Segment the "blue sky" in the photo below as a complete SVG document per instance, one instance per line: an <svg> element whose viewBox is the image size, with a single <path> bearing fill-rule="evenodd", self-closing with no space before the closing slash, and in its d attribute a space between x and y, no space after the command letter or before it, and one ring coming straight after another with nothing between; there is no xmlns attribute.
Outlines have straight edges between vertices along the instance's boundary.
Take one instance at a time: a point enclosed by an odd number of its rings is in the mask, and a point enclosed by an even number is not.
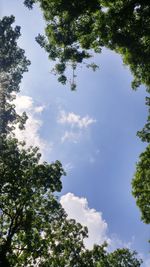
<svg viewBox="0 0 150 267"><path fill-rule="evenodd" d="M60 196L62 204L70 216L89 226L89 240L87 246L91 246L95 242L100 243L106 239L112 249L118 246L127 246L138 251L144 258L145 266L148 267L149 249L148 241L150 230L149 226L144 224L140 220L140 213L131 194L131 180L135 171L135 165L139 155L144 149L145 145L136 136L136 132L143 127L147 116L147 112L144 99L146 95L144 87L139 88L137 92L131 91L131 83L132 77L127 67L123 65L120 56L105 49L100 55L95 55L92 60L100 66L96 73L82 66L77 70L77 91L71 92L68 85L64 86L58 83L56 77L51 74L52 62L48 61L47 55L34 40L36 35L43 32L44 24L43 17L36 6L31 12L23 6L23 1L11 0L2 0L0 4L0 16L14 14L16 18L16 24L21 26L22 36L19 41L21 47L25 49L27 57L32 61L29 72L25 74L21 87L21 95L16 102L18 111L27 110L29 117L25 133L15 132L19 138L25 138L28 144L40 145L44 160L50 161L61 160L68 174L63 180L63 189Z"/></svg>

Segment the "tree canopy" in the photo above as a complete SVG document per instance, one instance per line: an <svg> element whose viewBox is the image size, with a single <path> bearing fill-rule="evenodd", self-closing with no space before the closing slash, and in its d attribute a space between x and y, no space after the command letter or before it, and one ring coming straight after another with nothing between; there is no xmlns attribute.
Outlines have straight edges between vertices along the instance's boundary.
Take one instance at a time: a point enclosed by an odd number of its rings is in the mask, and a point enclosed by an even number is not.
<svg viewBox="0 0 150 267"><path fill-rule="evenodd" d="M148 145L145 151L140 155L139 162L137 163L136 170L132 183L132 185L133 195L135 196L137 205L140 209L142 215L142 219L145 223L149 224L150 222L150 145Z"/></svg>
<svg viewBox="0 0 150 267"><path fill-rule="evenodd" d="M0 110L0 134L5 134L10 131L10 124L16 121L20 122L20 127L23 127L23 123L26 119L25 112L21 117L17 114L11 102L15 97L15 93L19 92L19 86L24 72L28 71L28 66L31 62L24 56L24 50L17 45L17 41L20 36L20 28L21 27L17 26L13 29L12 25L15 20L14 15L9 17L5 17L0 20L0 103L1 101Z"/></svg>
<svg viewBox="0 0 150 267"><path fill-rule="evenodd" d="M32 8L34 3L39 3L43 13L46 23L46 27L45 31L46 37L40 35L36 38L40 44L48 53L50 59L54 60L58 59L59 60L55 67L55 71L59 76L58 80L65 84L67 79L65 73L67 63L70 63L74 69L77 63L81 63L85 59L89 58L92 50L99 53L104 46L121 54L124 63L129 65L130 69L134 76L134 79L132 84L133 88L137 88L141 84L145 84L149 92L150 90L150 78L149 74L150 70L150 17L150 8L148 0L143 1L127 0L115 0L110 1L106 0L98 0L88 1L84 0L80 1L76 0L71 1L59 0L61 1L47 0L25 0L24 2L27 7Z"/></svg>
<svg viewBox="0 0 150 267"><path fill-rule="evenodd" d="M146 104L148 107L148 116L147 121L143 129L142 130L137 132L138 137L144 142L145 142L149 143L150 141L150 97L146 97Z"/></svg>

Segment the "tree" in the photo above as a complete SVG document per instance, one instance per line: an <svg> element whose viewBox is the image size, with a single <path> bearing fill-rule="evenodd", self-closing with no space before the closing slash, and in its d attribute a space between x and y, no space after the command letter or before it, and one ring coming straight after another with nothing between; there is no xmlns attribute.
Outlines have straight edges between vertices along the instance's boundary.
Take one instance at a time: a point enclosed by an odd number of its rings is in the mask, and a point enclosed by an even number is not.
<svg viewBox="0 0 150 267"><path fill-rule="evenodd" d="M150 145L148 145L146 149L140 156L139 162L137 164L136 171L132 182L132 186L133 194L136 200L137 205L140 209L142 215L142 219L145 223L149 224L150 222Z"/></svg>
<svg viewBox="0 0 150 267"><path fill-rule="evenodd" d="M132 254L128 249L124 249L124 248L122 249L118 249L115 251L109 254L108 259L109 265L107 266L114 267L112 266L119 267L129 267L131 266L136 267L140 267L141 263L141 261L137 259L137 254L136 252L132 252Z"/></svg>
<svg viewBox="0 0 150 267"><path fill-rule="evenodd" d="M39 164L40 155L37 148L33 148L25 149L25 143L20 143L12 135L12 129L11 125L21 122L22 127L27 116L19 117L15 110L15 106L9 103L13 98L11 93L18 92L23 73L27 71L27 67L30 63L26 58L22 49L18 47L17 40L20 35L20 27L17 26L13 29L11 25L14 21L14 16L10 17L4 17L0 22L0 28L1 34L0 45L1 49L0 56L0 80L1 106L0 119L1 123L0 132L1 149L0 160L0 253L0 266L32 266L36 263L39 266L46 266L46 264L50 264L54 266L65 266L65 262L72 262L76 256L76 250L83 246L83 237L87 235L87 230L83 228L78 224L70 220L66 220L67 216L58 201L54 194L55 191L60 191L62 186L60 179L64 172L61 163L57 161L51 164L45 163Z"/></svg>
<svg viewBox="0 0 150 267"><path fill-rule="evenodd" d="M20 122L20 128L23 127L23 123L26 119L25 112L21 117L17 114L11 102L15 97L15 93L19 91L19 86L24 72L28 70L27 68L30 63L27 59L24 54L24 50L17 46L17 40L20 35L20 27L16 26L13 30L12 26L11 26L15 19L13 15L10 17L4 17L0 22L0 104L1 102L0 109L0 134L5 134L10 131L10 124L15 123L15 121Z"/></svg>
<svg viewBox="0 0 150 267"><path fill-rule="evenodd" d="M1 235L0 238L0 254L1 266L32 266L36 263L39 266L66 266L67 262L72 267L71 262L75 260L77 251L80 251L83 246L83 237L87 235L86 229L83 228L74 221L65 219L67 216L58 201L54 194L54 192L61 190L62 186L60 179L64 173L60 161L50 164L45 163L41 164L39 162L40 155L37 148L29 148L27 151L24 147L24 144L20 144L15 138L4 138L2 150L0 157L0 216Z"/></svg>
<svg viewBox="0 0 150 267"><path fill-rule="evenodd" d="M92 49L96 52L101 52L101 48L105 46L110 49L115 51L121 55L125 64L129 65L130 69L134 76L134 80L132 84L133 88L137 88L140 84L144 84L147 86L147 90L150 91L150 78L149 74L150 70L150 40L149 36L150 22L150 8L148 0L143 1L127 0L95 0L91 1L81 0L83 1L74 0L70 2L63 0L58 1L50 0L25 0L24 2L27 7L32 8L34 3L39 3L46 22L46 28L45 30L46 38L40 35L38 36L37 40L40 44L48 53L50 59L54 60L58 59L60 62L56 64L55 69L59 76L59 81L65 84L66 78L65 73L67 62L76 66L76 63L80 63L85 59L89 58L91 50Z"/></svg>
<svg viewBox="0 0 150 267"><path fill-rule="evenodd" d="M134 197L135 197L137 205L140 209L141 213L141 218L145 223L149 224L150 222L150 146L148 145L143 153L139 156L139 160L136 167L136 171L133 178L132 183L132 192ZM150 115L148 115L148 117L147 122L142 130L137 132L138 137L140 137L143 142L147 142L149 145L150 141ZM149 108L150 106L150 98L146 96L146 104ZM150 108L149 111L147 112L150 112Z"/></svg>
<svg viewBox="0 0 150 267"><path fill-rule="evenodd" d="M150 97L146 97L146 104L148 107L148 116L147 121L143 129L142 130L137 132L137 136L144 142L145 142L149 143L150 141Z"/></svg>

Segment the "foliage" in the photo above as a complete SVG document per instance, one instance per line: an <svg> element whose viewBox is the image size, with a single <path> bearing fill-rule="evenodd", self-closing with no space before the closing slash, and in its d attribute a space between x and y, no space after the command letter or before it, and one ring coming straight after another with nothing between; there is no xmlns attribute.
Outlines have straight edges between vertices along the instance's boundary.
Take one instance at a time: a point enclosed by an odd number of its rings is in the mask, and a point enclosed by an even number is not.
<svg viewBox="0 0 150 267"><path fill-rule="evenodd" d="M11 131L10 124L16 121L20 123L20 128L22 128L24 123L26 119L26 115L24 112L22 116L17 115L14 106L10 103L15 97L15 93L19 91L19 86L24 72L28 70L27 68L30 63L26 58L24 54L24 50L17 46L17 41L20 35L20 27L16 26L13 30L12 25L16 19L12 16L9 17L5 17L0 20L0 100L1 104L0 109L0 134L4 134Z"/></svg>
<svg viewBox="0 0 150 267"><path fill-rule="evenodd" d="M0 236L0 254L1 266L33 266L34 263L39 264L36 266L66 266L68 263L70 267L72 261L75 261L77 250L80 250L83 246L83 237L87 236L87 231L74 221L66 219L66 215L64 211L53 193L61 190L62 186L60 179L64 173L60 161L50 164L45 163L41 164L39 163L40 155L37 148L29 148L27 151L24 147L24 144L20 144L16 139L8 138L3 140L2 151L0 157L0 216L1 235Z"/></svg>
<svg viewBox="0 0 150 267"><path fill-rule="evenodd" d="M150 98L148 97L146 97L146 104L148 107L148 115L147 122L142 130L137 132L138 137L140 137L143 142L145 142L149 143L150 141Z"/></svg>
<svg viewBox="0 0 150 267"><path fill-rule="evenodd" d="M45 164L38 164L40 154L37 153L37 149L29 149L26 151L20 143L21 148L19 150L17 140L13 139L3 139L3 143L0 158L0 175L1 179L0 184L0 208L1 212L0 217L1 232L0 245L0 252L2 263L6 258L6 254L13 267L17 259L18 266L23 259L24 264L34 258L34 251L36 255L37 253L36 249L42 250L42 244L44 244L44 238L41 237L41 232L47 228L46 220L53 220L60 216L56 214L57 204L50 193L61 189L60 177L63 173L62 168L59 162L51 165ZM40 240L41 242L41 246L39 246ZM29 253L31 253L31 257L29 257Z"/></svg>
<svg viewBox="0 0 150 267"><path fill-rule="evenodd" d="M148 145L144 152L140 155L139 160L136 167L136 171L134 177L132 181L132 191L134 196L136 200L137 205L140 209L142 215L141 217L144 222L148 224L150 223L150 146ZM148 117L147 122L142 130L137 132L138 137L140 137L143 142L147 142L149 145L150 141L150 116L149 114ZM150 107L150 98L146 96L146 106ZM147 112L150 114L150 108Z"/></svg>
<svg viewBox="0 0 150 267"><path fill-rule="evenodd" d="M1 51L0 54L0 75L1 103L1 108L0 119L1 123L0 134L0 200L0 266L10 267L11 266L32 266L36 264L39 266L64 266L68 265L71 266L76 257L77 251L83 247L83 239L87 234L86 228L82 228L80 224L76 224L73 220L67 220L67 216L55 196L56 192L61 190L62 186L60 178L64 173L61 163L57 161L51 164L44 162L42 165L39 161L40 155L37 148L25 149L25 143L19 143L18 140L11 136L12 132L12 128L9 123L17 123L20 119L23 125L27 116L19 117L16 113L15 106L9 103L13 100L12 93L19 91L19 87L23 73L27 70L29 63L24 54L24 50L20 49L17 45L17 40L20 35L20 27L16 26L14 30L11 25L14 21L14 17L4 17L0 22L1 37L0 42Z"/></svg>
<svg viewBox="0 0 150 267"><path fill-rule="evenodd" d="M59 59L59 64L63 66L67 66L67 62L74 63L80 63L85 59L89 58L90 56L91 49L98 53L101 52L101 48L104 46L113 50L122 55L123 60L125 64L129 65L130 69L134 76L134 80L132 85L135 90L140 84L144 84L147 86L147 90L150 91L150 78L149 74L150 70L150 21L150 6L148 0L143 1L127 0L95 0L91 1L84 0L80 1L76 0L70 1L61 0L57 1L51 0L25 0L24 3L31 9L34 3L39 3L44 15L46 26L45 32L47 38L40 35L38 36L37 40L40 44L48 53L50 59L54 60ZM64 83L64 79L58 79L61 81ZM64 76L65 67L62 73Z"/></svg>
<svg viewBox="0 0 150 267"><path fill-rule="evenodd" d="M110 254L108 257L108 259L109 265L107 266L114 267L112 266L117 267L131 267L129 266L136 267L140 267L141 263L142 263L141 260L137 259L137 254L136 252L132 252L132 254L128 249L124 249L124 248L122 249L118 249L111 253Z"/></svg>
<svg viewBox="0 0 150 267"><path fill-rule="evenodd" d="M136 171L132 182L132 186L133 194L136 199L136 202L138 206L140 209L142 215L142 219L146 224L150 223L150 145L148 145L146 149L140 156L139 162L137 164Z"/></svg>

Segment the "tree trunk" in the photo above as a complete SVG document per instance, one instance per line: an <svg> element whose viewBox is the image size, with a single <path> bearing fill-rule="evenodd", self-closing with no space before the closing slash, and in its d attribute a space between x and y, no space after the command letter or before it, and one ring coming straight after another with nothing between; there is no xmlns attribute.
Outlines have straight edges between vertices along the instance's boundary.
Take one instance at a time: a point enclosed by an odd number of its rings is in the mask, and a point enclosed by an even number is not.
<svg viewBox="0 0 150 267"><path fill-rule="evenodd" d="M5 119L5 115L6 115L5 113L6 109L5 111L6 103L6 94L7 82L5 75L2 73L0 73L0 137L1 135L6 133L6 127L7 123Z"/></svg>
<svg viewBox="0 0 150 267"><path fill-rule="evenodd" d="M0 248L0 267L11 267L11 266L7 258L6 253L7 255L7 250L5 245L2 245Z"/></svg>
<svg viewBox="0 0 150 267"><path fill-rule="evenodd" d="M0 267L11 267L11 266L8 260L7 259L6 255L3 255L1 252L0 255Z"/></svg>

